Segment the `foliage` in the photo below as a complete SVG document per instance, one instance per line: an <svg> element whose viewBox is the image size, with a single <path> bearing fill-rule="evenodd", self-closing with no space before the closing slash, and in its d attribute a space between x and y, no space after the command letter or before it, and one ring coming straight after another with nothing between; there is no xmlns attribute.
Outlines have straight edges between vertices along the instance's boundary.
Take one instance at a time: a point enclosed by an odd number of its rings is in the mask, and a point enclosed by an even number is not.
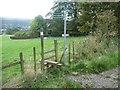
<svg viewBox="0 0 120 90"><path fill-rule="evenodd" d="M30 29L34 35L40 36L39 35L39 31L40 33L41 28L43 28L45 34L46 32L46 24L44 18L40 15L36 16L31 22L30 25Z"/></svg>
<svg viewBox="0 0 120 90"><path fill-rule="evenodd" d="M19 29L17 28L12 27L14 28L7 28L6 33L7 34L11 35L19 31Z"/></svg>
<svg viewBox="0 0 120 90"><path fill-rule="evenodd" d="M99 15L99 14L108 10L112 10L115 15L117 18L117 22L119 22L119 14L118 16L119 9L118 9L120 5L119 3L103 2L93 2L95 3L91 2L88 3L84 2L86 3L76 2L55 2L55 3L51 9L51 11L47 14L48 16L53 14L50 13L63 13L63 12L65 9L65 3L66 5L67 13L67 17L69 17L69 19L67 19L67 31L69 34L73 34L77 33L79 34L83 33L84 35L84 33L89 34L87 33L92 32L96 31L97 26L96 25L97 19L97 15ZM119 24L117 24L117 27L119 27ZM55 25L52 26L55 27Z"/></svg>
<svg viewBox="0 0 120 90"><path fill-rule="evenodd" d="M56 76L62 76L63 75L62 71L63 71L61 67L57 68L52 68L48 69L48 72L46 73Z"/></svg>
<svg viewBox="0 0 120 90"><path fill-rule="evenodd" d="M76 62L78 63L73 64L69 67L65 67L67 68L64 70L68 69L68 71L71 71L67 73L71 73L72 71L77 72L80 74L83 73L97 73L97 74L105 71L108 70L112 69L118 66L118 51L115 51L115 52L108 54L102 56L96 57L92 60L84 59L80 61Z"/></svg>
<svg viewBox="0 0 120 90"><path fill-rule="evenodd" d="M117 21L116 17L114 16L114 12L110 10L104 10L106 11L96 14L97 19L96 22L96 31L95 31L88 36L83 42L77 42L76 40L75 45L76 49L75 50L75 57L76 59L71 63L75 64L70 67L71 72L72 71L76 71L80 73L100 73L106 70L111 69L117 66L118 64L118 40ZM67 70L66 68L67 72L69 69ZM111 53L112 52L114 53Z"/></svg>
<svg viewBox="0 0 120 90"><path fill-rule="evenodd" d="M96 24L97 18L97 14L101 13L107 10L113 10L112 5L114 3L107 2L109 3L102 2L98 2L100 3L96 2L93 3L91 2L87 3L79 3L78 5L78 9L80 14L78 16L78 27L80 32L92 32L96 31Z"/></svg>
<svg viewBox="0 0 120 90"><path fill-rule="evenodd" d="M118 36L117 23L117 19L114 15L113 11L108 10L108 11L103 12L97 15L97 19L98 17L96 24L97 27L96 32L94 35L98 36L100 40L101 39L106 38L108 41L109 43L110 38L117 37Z"/></svg>
<svg viewBox="0 0 120 90"><path fill-rule="evenodd" d="M55 2L52 8L51 7L51 11L47 14L47 16L51 16L52 14L50 13L63 13L66 8L67 14L67 16L70 18L66 20L68 20L67 29L68 34L69 32L76 33L77 32L78 34L77 24L76 20L77 22L77 12L78 14L77 10L78 12L77 7L77 3L75 2ZM56 27L54 24L53 27ZM57 30L58 32L60 31L58 30ZM69 22L70 20L70 24Z"/></svg>
<svg viewBox="0 0 120 90"><path fill-rule="evenodd" d="M92 59L95 57L100 56L109 52L114 48L117 48L118 42L118 38L117 40L118 34L117 27L116 25L117 21L115 20L117 20L115 16L114 15L113 11L109 11L109 10L98 14L97 16L96 27L96 31L90 34L92 35L89 35L89 38L85 38L87 39L83 42L79 43L80 42L76 43L77 49L76 47L77 56L78 58L82 58L83 60L83 58Z"/></svg>
<svg viewBox="0 0 120 90"><path fill-rule="evenodd" d="M63 24L63 20L61 19L53 19L49 27L47 28L49 28L47 32L49 33L47 34L50 34L52 36L61 36L63 34L64 28L63 30L64 25Z"/></svg>

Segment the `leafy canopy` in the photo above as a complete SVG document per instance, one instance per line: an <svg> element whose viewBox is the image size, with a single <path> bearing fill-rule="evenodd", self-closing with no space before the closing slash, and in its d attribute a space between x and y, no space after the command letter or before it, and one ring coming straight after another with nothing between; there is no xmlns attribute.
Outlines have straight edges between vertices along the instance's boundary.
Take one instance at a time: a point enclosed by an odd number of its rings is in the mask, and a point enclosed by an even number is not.
<svg viewBox="0 0 120 90"><path fill-rule="evenodd" d="M33 33L34 34L38 34L36 33L40 32L40 30L42 27L45 33L46 29L46 24L44 18L40 15L36 16L31 22L30 25L30 29Z"/></svg>

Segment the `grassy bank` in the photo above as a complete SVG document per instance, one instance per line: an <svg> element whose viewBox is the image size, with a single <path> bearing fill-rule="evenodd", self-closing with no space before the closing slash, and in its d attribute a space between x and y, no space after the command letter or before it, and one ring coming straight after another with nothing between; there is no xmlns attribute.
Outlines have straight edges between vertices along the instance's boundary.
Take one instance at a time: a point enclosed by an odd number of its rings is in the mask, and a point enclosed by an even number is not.
<svg viewBox="0 0 120 90"><path fill-rule="evenodd" d="M115 51L108 54L104 55L103 55L99 57L94 58L93 60L89 60L85 59L83 60L79 60L79 62L74 64L69 65L65 67L64 68L64 72L67 74L73 74L70 72L76 72L76 75L81 74L90 73L94 73L98 74L107 70L113 69L114 68L118 66L118 61L119 63L118 56L118 51Z"/></svg>

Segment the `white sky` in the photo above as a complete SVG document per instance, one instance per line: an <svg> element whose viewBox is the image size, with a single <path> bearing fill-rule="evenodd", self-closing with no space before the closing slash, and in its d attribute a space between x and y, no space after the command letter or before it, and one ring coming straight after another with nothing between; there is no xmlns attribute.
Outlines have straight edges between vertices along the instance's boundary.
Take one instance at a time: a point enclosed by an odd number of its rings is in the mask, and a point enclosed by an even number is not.
<svg viewBox="0 0 120 90"><path fill-rule="evenodd" d="M45 16L50 10L50 9L53 5L53 0L0 0L0 17L6 17L19 18L32 19L36 16L38 15L42 15L44 18Z"/></svg>

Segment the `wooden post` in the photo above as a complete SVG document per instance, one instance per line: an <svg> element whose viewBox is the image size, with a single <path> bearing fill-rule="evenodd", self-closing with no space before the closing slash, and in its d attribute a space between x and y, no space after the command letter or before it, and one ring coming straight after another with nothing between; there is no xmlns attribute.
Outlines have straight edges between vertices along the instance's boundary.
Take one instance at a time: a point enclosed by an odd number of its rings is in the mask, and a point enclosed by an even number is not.
<svg viewBox="0 0 120 90"><path fill-rule="evenodd" d="M42 57L41 64L41 71L44 71L44 39L43 32L40 33L41 37L41 59Z"/></svg>
<svg viewBox="0 0 120 90"><path fill-rule="evenodd" d="M58 59L58 48L57 44L58 46L57 40L54 40L54 44L55 54L55 60L57 63Z"/></svg>
<svg viewBox="0 0 120 90"><path fill-rule="evenodd" d="M69 54L71 54L70 50L71 52L70 47L70 42L69 45L68 51L69 55L69 65L71 63L70 59L71 55Z"/></svg>
<svg viewBox="0 0 120 90"><path fill-rule="evenodd" d="M24 73L24 66L23 55L21 51L20 56L20 60L21 70L22 76Z"/></svg>
<svg viewBox="0 0 120 90"><path fill-rule="evenodd" d="M34 59L34 69L36 73L36 51L35 47L33 47L33 51Z"/></svg>
<svg viewBox="0 0 120 90"><path fill-rule="evenodd" d="M80 51L78 49L79 55L79 60L80 58ZM80 47L80 43L79 41L79 45Z"/></svg>
<svg viewBox="0 0 120 90"><path fill-rule="evenodd" d="M74 49L74 40L73 43L73 61L74 59L74 54L75 56Z"/></svg>

